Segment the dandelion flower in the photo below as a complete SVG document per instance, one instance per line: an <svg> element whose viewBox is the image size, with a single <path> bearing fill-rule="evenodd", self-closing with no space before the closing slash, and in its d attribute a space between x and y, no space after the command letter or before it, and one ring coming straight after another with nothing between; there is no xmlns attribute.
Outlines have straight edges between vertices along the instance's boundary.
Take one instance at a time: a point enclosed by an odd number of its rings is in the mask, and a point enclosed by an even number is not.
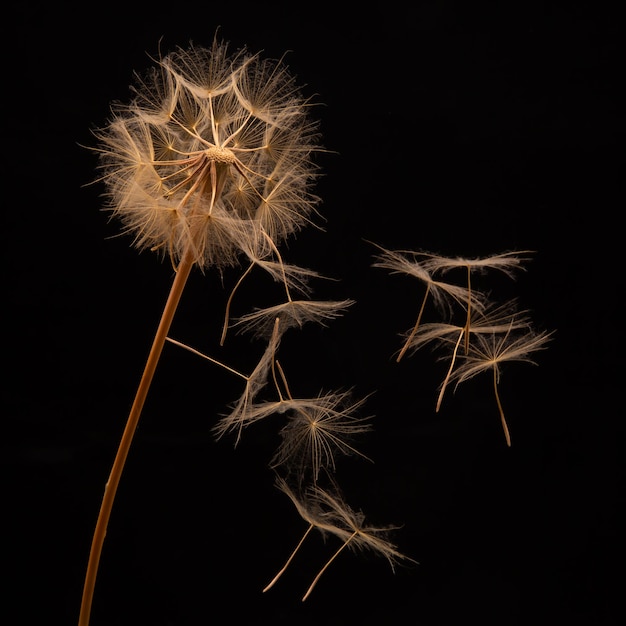
<svg viewBox="0 0 626 626"><path fill-rule="evenodd" d="M132 235L135 247L155 251L170 259L175 274L110 473L93 536L80 609L79 626L88 626L96 579L108 522L127 456L175 314L191 270L235 266L251 250L265 250L261 258L267 260L280 243L313 221L319 199L311 189L319 171L312 158L320 150L318 124L309 117L311 102L305 98L282 60L266 60L243 49L231 54L226 44L215 39L211 48L192 46L178 49L157 60L155 67L136 83L132 100L127 104L113 103L108 124L94 132L98 145L93 149L99 156L99 179L104 185L108 211L123 224L123 232ZM246 388L223 427L237 426L267 379L280 334L275 333L254 372L246 378Z"/></svg>
<svg viewBox="0 0 626 626"><path fill-rule="evenodd" d="M276 244L312 221L319 198L311 192L318 170L311 157L319 149L317 123L309 119L310 102L303 97L287 68L280 61L268 60L243 50L230 54L225 43L215 41L210 49L193 46L167 54L135 87L135 98L128 104L114 104L109 125L95 132L99 141L100 165L112 215L119 217L139 248L156 250L170 256L175 266L189 253L198 267L235 265L239 256L260 234L261 227Z"/></svg>

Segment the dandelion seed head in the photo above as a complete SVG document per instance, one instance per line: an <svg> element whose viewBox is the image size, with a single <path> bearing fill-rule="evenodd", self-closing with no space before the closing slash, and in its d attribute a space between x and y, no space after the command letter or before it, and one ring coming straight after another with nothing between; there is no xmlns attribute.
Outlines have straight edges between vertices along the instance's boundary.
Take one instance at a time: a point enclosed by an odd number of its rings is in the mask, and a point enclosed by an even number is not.
<svg viewBox="0 0 626 626"><path fill-rule="evenodd" d="M132 99L128 104L113 103L108 124L97 131L100 177L106 188L107 210L122 221L124 231L132 235L135 247L157 251L171 258L175 265L189 251L199 267L236 265L245 252L255 247L262 231L277 244L313 221L319 199L312 189L318 170L312 156L320 150L318 124L309 117L310 105L282 60L266 60L243 49L231 54L226 43L215 41L210 49L192 45L187 49L177 49L156 61L156 65L135 82Z"/></svg>

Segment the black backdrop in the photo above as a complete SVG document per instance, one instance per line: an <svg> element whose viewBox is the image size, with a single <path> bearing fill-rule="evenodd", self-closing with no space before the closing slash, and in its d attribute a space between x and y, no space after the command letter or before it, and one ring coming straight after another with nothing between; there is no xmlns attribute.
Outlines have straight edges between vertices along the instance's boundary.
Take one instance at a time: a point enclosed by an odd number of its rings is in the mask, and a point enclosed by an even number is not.
<svg viewBox="0 0 626 626"><path fill-rule="evenodd" d="M352 298L357 302L343 318L293 335L281 354L301 394L352 386L367 402L376 429L360 445L374 464L353 457L339 462L336 474L350 504L375 524L401 524L393 536L400 549L421 564L392 572L385 561L369 555L342 554L304 604L300 596L337 543L313 538L273 590L261 594L306 527L276 487L267 464L277 443L277 421L251 427L235 449L232 440L213 441L210 426L239 391L236 383L207 363L168 345L129 456L105 544L93 611L92 626L232 624L499 624L556 623L600 626L617 624L623 589L618 511L623 501L624 438L621 378L617 377L622 340L621 211L624 205L623 20L593 3L471 3L432 1L341 10L338 3L215 3L193 4L106 3L101 6L23 3L6 11L4 61L4 304L3 515L3 624L76 624L91 535L106 479L171 280L171 267L146 253L138 254L103 212L95 168L90 129L105 122L110 101L127 99L133 71L143 72L157 52L190 42L209 46L217 27L223 39L275 58L281 55L318 103L324 145L335 153L319 157L325 176L318 182L324 231L304 230L284 251L288 259L339 280L314 284L319 298ZM538 366L509 364L500 383L514 442L506 449L488 377L461 387L435 415L436 388L445 370L427 353L394 363L400 333L413 323L421 286L371 267L373 249L367 240L391 248L424 249L449 255L480 256L509 250L534 249L533 260L515 282L499 281L497 287L529 308L538 329L557 330L548 350L537 355ZM227 287L235 276L193 275L171 334L214 355ZM243 369L251 367L261 345L233 335L223 355ZM266 282L246 291L251 305L266 296Z"/></svg>

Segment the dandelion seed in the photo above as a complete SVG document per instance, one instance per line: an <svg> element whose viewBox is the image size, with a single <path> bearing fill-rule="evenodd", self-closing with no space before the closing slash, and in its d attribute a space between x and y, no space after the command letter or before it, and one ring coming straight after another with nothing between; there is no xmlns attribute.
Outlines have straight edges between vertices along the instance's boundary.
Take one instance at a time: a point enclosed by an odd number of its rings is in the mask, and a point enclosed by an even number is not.
<svg viewBox="0 0 626 626"><path fill-rule="evenodd" d="M355 301L347 299L340 301L291 300L274 306L256 310L237 319L234 326L245 332L251 332L256 336L265 337L270 329L271 320L279 316L284 330L291 327L297 327L302 328L307 321L324 325L326 321L335 319L344 313Z"/></svg>
<svg viewBox="0 0 626 626"><path fill-rule="evenodd" d="M317 504L298 497L283 478L277 476L276 481L277 488L287 495L295 507L300 516L308 525L303 535L283 566L268 585L263 590L264 593L273 587L294 559L297 553L312 530L316 528L324 534L329 531L332 527L324 518L324 513ZM333 529L341 534L341 529ZM345 538L350 535L346 531Z"/></svg>
<svg viewBox="0 0 626 626"><path fill-rule="evenodd" d="M398 551L396 545L388 539L389 532L400 527L394 526L375 527L365 524L365 516L362 511L355 511L348 506L338 492L334 494L315 486L312 491L312 498L314 505L325 511L325 515L334 521L325 529L342 539L343 543L325 564L315 577L304 595L302 601L308 598L324 573L345 548L355 551L369 550L386 558L394 572L396 564L401 561L417 562Z"/></svg>
<svg viewBox="0 0 626 626"><path fill-rule="evenodd" d="M365 516L361 511L356 512L347 505L337 489L332 493L317 486L307 489L303 496L297 496L284 479L278 478L277 485L290 499L301 517L308 525L304 534L282 568L264 590L268 590L274 585L290 564L306 538L313 529L318 529L324 537L329 534L337 537L342 543L340 547L327 561L315 577L302 599L304 601L308 598L324 573L344 549L349 548L354 551L369 550L385 557L394 572L396 564L402 561L417 563L399 551L396 545L389 540L388 535L392 530L397 530L397 526L376 527L365 524Z"/></svg>
<svg viewBox="0 0 626 626"><path fill-rule="evenodd" d="M353 510L346 502L335 485L333 492L314 486L310 490L313 506L324 512L325 525L324 529L336 535L347 543L349 538L352 550L370 550L386 558L391 568L394 573L396 564L405 560L414 561L400 552L395 544L389 540L388 535L390 531L397 530L400 526L389 525L383 526L373 526L365 523L365 516L363 512ZM330 524L327 520L333 520Z"/></svg>
<svg viewBox="0 0 626 626"><path fill-rule="evenodd" d="M514 251L478 258L468 258L458 257L454 258L433 256L430 262L430 267L433 272L445 273L456 268L463 268L466 272L467 298L466 331L465 336L465 354L469 349L469 327L471 322L472 304L472 289L471 276L474 271L484 272L490 269L497 269L509 277L514 279L514 270L523 268L522 263L529 259L520 255L531 254L531 251Z"/></svg>
<svg viewBox="0 0 626 626"><path fill-rule="evenodd" d="M420 325L425 306L429 296L433 299L434 304L439 310L451 312L453 303L458 303L465 311L475 308L481 311L484 307L485 297L480 293L470 291L464 287L436 280L432 276L433 272L440 268L440 264L444 262L446 258L424 252L400 251L390 251L375 244L382 252L375 257L379 260L372 266L386 269L393 273L404 274L416 278L426 285L425 291L414 327L408 334L405 342L397 357L398 362L402 359Z"/></svg>
<svg viewBox="0 0 626 626"><path fill-rule="evenodd" d="M244 252L253 266L259 267L270 275L273 280L284 285L286 293L290 294L290 290L295 290L302 294L308 294L311 290L309 284L311 278L321 278L320 274L313 270L286 263L283 260L278 249L265 232L257 241L251 241L254 247L244 247Z"/></svg>
<svg viewBox="0 0 626 626"><path fill-rule="evenodd" d="M429 344L435 343L439 346L451 347L451 354L448 370L445 378L440 387L436 405L436 413L440 409L449 380L455 365L459 346L464 337L469 336L471 342L471 336L477 334L488 335L530 328L531 324L527 311L517 311L517 300L511 300L503 304L497 305L491 303L487 304L482 312L473 311L469 328L449 323L423 323L418 332L410 337L408 348L414 350L422 348Z"/></svg>
<svg viewBox="0 0 626 626"><path fill-rule="evenodd" d="M311 277L321 277L317 272L289 264L285 264L276 246L269 236L261 228L261 237L250 239L250 246L244 247L243 251L251 261L250 265L242 275L231 292L226 305L224 322L220 345L224 344L229 325L230 309L235 292L252 269L257 266L269 273L275 281L283 283L287 297L287 302L292 302L291 290L295 289L304 294L310 293L308 282ZM259 325L263 326L255 332L259 336L265 336L272 327L272 321L266 319ZM277 309L269 315L280 314ZM271 258L276 256L278 260Z"/></svg>
<svg viewBox="0 0 626 626"><path fill-rule="evenodd" d="M511 329L520 329L528 327L531 323L528 310L519 310L517 298L499 304L488 302L482 311L472 311L469 333L481 334L504 333ZM426 322L421 324L420 328L411 338L408 349L416 351L424 348L428 345L433 344L437 347L448 344L455 341L459 334L464 333L466 329L465 323L460 325L449 322ZM409 335L408 331L405 336Z"/></svg>
<svg viewBox="0 0 626 626"><path fill-rule="evenodd" d="M498 386L502 363L515 361L537 364L529 355L545 348L553 333L545 331L537 333L530 328L526 328L520 333L513 333L513 323L511 323L507 332L503 334L493 333L485 335L481 334L476 334L476 341L470 345L470 350L467 355L463 355L462 362L451 375L449 380L457 386L484 371L492 370L494 392L507 445L511 445L510 434L498 390Z"/></svg>
<svg viewBox="0 0 626 626"><path fill-rule="evenodd" d="M288 422L280 431L282 441L270 464L273 469L282 466L295 468L300 481L311 474L313 482L317 482L321 468L334 471L336 454L355 455L370 460L350 443L358 435L372 431L371 416L357 416L357 412L366 402L366 398L351 402L352 390L322 395L312 399L289 399L284 401Z"/></svg>
<svg viewBox="0 0 626 626"><path fill-rule="evenodd" d="M271 413L254 415L253 409L254 405L253 401L261 390L266 386L271 368L280 343L281 333L279 332L280 320L276 317L274 325L274 331L262 356L252 373L247 379L244 391L233 407L231 412L220 419L214 427L213 432L218 439L222 437L229 431L237 430L236 446L239 442L243 427Z"/></svg>

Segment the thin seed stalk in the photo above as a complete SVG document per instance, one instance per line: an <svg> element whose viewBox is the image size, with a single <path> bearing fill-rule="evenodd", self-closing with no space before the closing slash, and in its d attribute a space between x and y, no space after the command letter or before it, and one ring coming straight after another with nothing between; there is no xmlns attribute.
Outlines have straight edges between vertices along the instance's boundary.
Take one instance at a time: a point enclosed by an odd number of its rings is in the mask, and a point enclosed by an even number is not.
<svg viewBox="0 0 626 626"><path fill-rule="evenodd" d="M318 573L309 587L302 599L302 602L306 601L315 586L323 574L331 564L348 545L360 532L356 529L353 533L341 546L332 556Z"/></svg>
<svg viewBox="0 0 626 626"><path fill-rule="evenodd" d="M280 570L275 576L272 580L263 590L263 592L266 592L273 587L280 577L286 570L294 558L297 552L300 548L304 542L306 538L314 527L314 525L310 524L306 531L299 541L296 547L292 552L288 559Z"/></svg>
<svg viewBox="0 0 626 626"><path fill-rule="evenodd" d="M467 283L468 289L467 312L465 330L465 338L464 351L467 356L469 349L469 342L470 340L469 333L471 322L471 312L472 314L471 303L472 292L471 285L471 269L469 265L467 267Z"/></svg>
<svg viewBox="0 0 626 626"><path fill-rule="evenodd" d="M430 289L430 284L427 284L426 289L420 308L418 316L416 322L403 347L397 357L396 362L400 362L402 358L407 350L411 341L415 335L417 333L425 307L427 299Z"/></svg>
<svg viewBox="0 0 626 626"><path fill-rule="evenodd" d="M493 371L493 379L495 396L497 404L506 441L508 447L511 447L511 439L510 434L504 413L499 394L498 389L498 373L496 368L494 366Z"/></svg>
<svg viewBox="0 0 626 626"><path fill-rule="evenodd" d="M439 395L437 400L435 412L439 412L443 399L444 394L446 389L455 364L458 350L461 340L466 333L465 327L460 333L454 348L450 363L449 368L443 383L441 387Z"/></svg>
<svg viewBox="0 0 626 626"><path fill-rule="evenodd" d="M106 486L92 541L91 549L86 574L78 626L88 626L90 617L97 573L106 532L118 486L138 422L175 313L194 262L194 254L189 250L180 263L169 293L130 412Z"/></svg>

